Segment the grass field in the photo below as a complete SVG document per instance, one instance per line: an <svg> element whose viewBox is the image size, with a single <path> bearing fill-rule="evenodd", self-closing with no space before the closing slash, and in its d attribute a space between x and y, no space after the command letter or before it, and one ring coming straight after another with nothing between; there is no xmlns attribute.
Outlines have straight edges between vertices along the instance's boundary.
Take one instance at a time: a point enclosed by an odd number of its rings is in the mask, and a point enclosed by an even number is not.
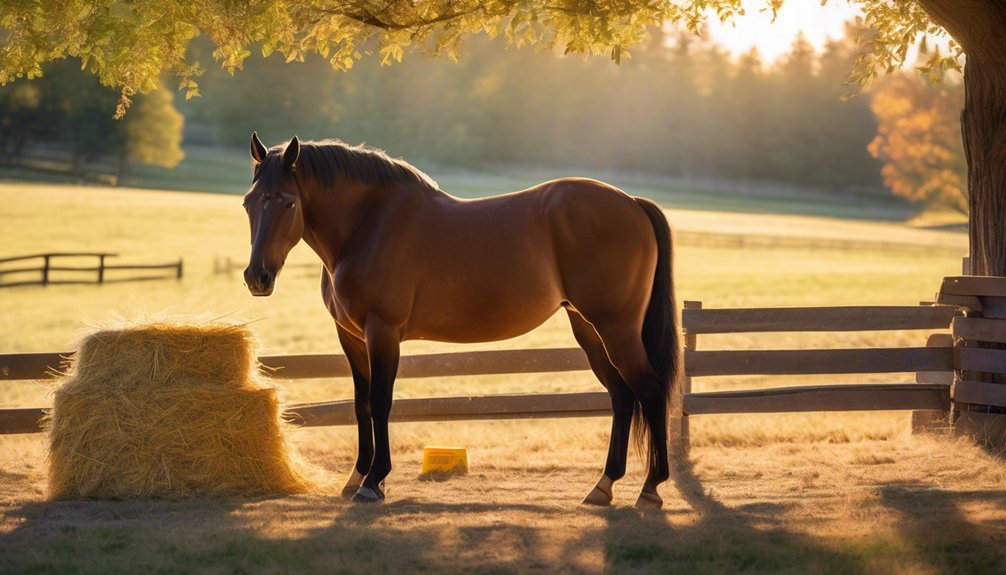
<svg viewBox="0 0 1006 575"><path fill-rule="evenodd" d="M331 479L332 487L307 496L253 500L45 503L45 444L39 436L0 437L0 572L429 572L708 572L887 573L1000 572L1006 567L1006 470L1000 461L961 439L911 437L906 413L693 417L693 452L663 489L665 511L642 515L629 508L642 480L638 460L617 488L615 509L585 510L576 505L601 470L609 422L601 419L395 425L392 431L396 467L389 481L389 503L376 508L356 508L334 495L355 456L355 431L345 428L296 431L303 455ZM186 258L186 277L180 282L9 289L0 293L0 352L67 350L88 324L162 313L249 321L267 353L338 352L334 330L319 297L317 272L288 269L269 299L250 298L239 277L212 274L215 257L247 258L247 222L235 196L10 184L0 186L5 224L0 230L4 255L68 249L115 251L123 262ZM943 275L959 273L960 260L945 250L926 254L754 248L728 249L679 246L676 265L679 298L703 301L706 307L847 304L912 304L933 296ZM664 198L672 226L681 231L866 239L966 248L964 234L918 229L890 221L852 220L817 215L734 213L673 208L680 193L628 183L627 191ZM587 373L404 380L396 386L397 397L601 389ZM860 333L826 339L793 333L776 337L724 336L699 340L703 347L914 345L924 340L924 332ZM509 341L467 347L408 341L402 353L574 345L563 317L557 316L529 335ZM457 444L469 447L473 473L443 482L417 480L422 445ZM291 383L284 392L290 401L349 398L348 380ZM49 405L49 383L0 384L0 407ZM807 383L809 379L713 379L696 381L696 389ZM444 188L468 196L490 191L497 179L460 177ZM289 263L312 263L314 255L300 247Z"/></svg>

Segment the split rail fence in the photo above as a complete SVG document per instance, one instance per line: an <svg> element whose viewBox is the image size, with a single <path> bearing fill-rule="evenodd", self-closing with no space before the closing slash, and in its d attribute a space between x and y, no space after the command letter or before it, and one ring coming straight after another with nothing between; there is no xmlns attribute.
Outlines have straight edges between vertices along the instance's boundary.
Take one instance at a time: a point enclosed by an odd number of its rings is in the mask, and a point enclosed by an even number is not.
<svg viewBox="0 0 1006 575"><path fill-rule="evenodd" d="M887 330L948 330L958 308L951 306L875 306L736 309L702 309L700 302L686 302L682 317L685 336L685 378L672 401L671 432L672 448L688 448L688 418L696 415L819 411L916 410L931 414L946 414L950 409L950 384L954 367L953 347L948 333L933 334L924 347L892 348L744 350L696 350L698 335L727 333L880 331ZM426 421L582 417L610 415L610 404L606 392L587 392L396 399L390 418L394 421ZM590 369L580 348L485 351L407 356L400 358L399 378L410 378L582 371ZM918 383L842 384L694 393L691 389L693 377L763 374L860 374L918 372ZM350 367L342 354L261 356L262 368L274 378L295 379L351 377ZM30 380L55 375L69 357L60 353L0 354L0 380ZM290 421L305 426L355 425L352 400L289 405L285 415ZM44 408L0 409L0 434L39 432Z"/></svg>
<svg viewBox="0 0 1006 575"><path fill-rule="evenodd" d="M181 279L183 275L183 261L159 264L108 264L106 259L117 257L115 253L66 252L62 253L44 253L0 259L0 288L21 286L38 285L98 284L169 279ZM120 276L115 272L110 278L108 273L121 271L145 272L144 275ZM77 263L82 259L90 259L89 265ZM159 272L150 276L149 272ZM14 276L13 280L5 279ZM25 279L26 274L31 276Z"/></svg>

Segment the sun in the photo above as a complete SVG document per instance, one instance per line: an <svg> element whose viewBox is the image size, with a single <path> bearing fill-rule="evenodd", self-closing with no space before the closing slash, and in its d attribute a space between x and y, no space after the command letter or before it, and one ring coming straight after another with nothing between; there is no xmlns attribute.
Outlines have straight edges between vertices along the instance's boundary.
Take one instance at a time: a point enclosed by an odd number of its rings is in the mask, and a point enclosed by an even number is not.
<svg viewBox="0 0 1006 575"><path fill-rule="evenodd" d="M842 37L846 22L862 15L860 8L841 1L833 1L823 5L819 2L806 0L785 2L778 12L774 22L772 13L763 0L743 0L745 15L736 17L733 22L721 23L714 16L710 20L705 34L717 43L723 46L734 56L744 53L756 46L764 62L771 62L788 52L795 38L801 33L816 50L820 50L828 40Z"/></svg>

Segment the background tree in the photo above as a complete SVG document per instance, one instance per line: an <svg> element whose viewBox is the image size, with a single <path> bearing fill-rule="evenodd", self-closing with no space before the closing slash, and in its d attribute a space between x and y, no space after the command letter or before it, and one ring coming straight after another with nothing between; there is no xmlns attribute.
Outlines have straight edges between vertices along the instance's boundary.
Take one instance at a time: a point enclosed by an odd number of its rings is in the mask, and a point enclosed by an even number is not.
<svg viewBox="0 0 1006 575"><path fill-rule="evenodd" d="M48 113L45 122L51 126L47 133L39 134L44 141L68 143L71 151L70 172L83 175L85 163L106 156L118 157L122 153L125 137L123 125L112 118L108 111L115 106L116 96L114 91L100 85L96 78L81 73L79 63L71 59L55 62L46 67L46 73L41 84L44 95L44 106Z"/></svg>
<svg viewBox="0 0 1006 575"><path fill-rule="evenodd" d="M159 88L137 98L137 106L124 121L116 121L110 113L116 104L117 92L100 84L96 78L82 72L80 62L73 58L46 64L44 76L33 82L16 84L0 90L0 123L4 128L0 133L0 155L6 163L18 162L30 146L68 150L70 172L83 176L88 170L87 163L108 158L118 159L117 181L121 178L129 162L169 167L175 167L183 157L181 146L184 119L175 107L173 95L167 89Z"/></svg>
<svg viewBox="0 0 1006 575"><path fill-rule="evenodd" d="M174 106L172 93L163 88L158 88L140 98L122 127L124 144L120 152L117 182L121 182L125 174L129 162L169 168L177 166L185 156L181 148L184 118Z"/></svg>
<svg viewBox="0 0 1006 575"><path fill-rule="evenodd" d="M0 164L11 164L22 154L26 145L45 123L45 114L42 108L40 85L29 83L19 83L0 91Z"/></svg>
<svg viewBox="0 0 1006 575"><path fill-rule="evenodd" d="M959 117L963 88L959 82L947 82L936 85L918 76L899 73L882 79L871 90L870 105L878 121L878 134L869 147L870 154L884 162L882 173L885 183L894 193L925 204L946 206L966 214L968 208L966 164L962 147Z"/></svg>

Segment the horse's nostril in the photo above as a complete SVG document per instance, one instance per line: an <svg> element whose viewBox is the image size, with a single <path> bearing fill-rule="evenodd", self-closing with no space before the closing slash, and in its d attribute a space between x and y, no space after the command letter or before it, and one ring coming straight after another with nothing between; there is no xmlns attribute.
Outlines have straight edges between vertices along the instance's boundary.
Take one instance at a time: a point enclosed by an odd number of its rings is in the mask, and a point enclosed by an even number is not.
<svg viewBox="0 0 1006 575"><path fill-rule="evenodd" d="M268 271L263 271L259 278L260 285L264 287L270 283L271 275Z"/></svg>

